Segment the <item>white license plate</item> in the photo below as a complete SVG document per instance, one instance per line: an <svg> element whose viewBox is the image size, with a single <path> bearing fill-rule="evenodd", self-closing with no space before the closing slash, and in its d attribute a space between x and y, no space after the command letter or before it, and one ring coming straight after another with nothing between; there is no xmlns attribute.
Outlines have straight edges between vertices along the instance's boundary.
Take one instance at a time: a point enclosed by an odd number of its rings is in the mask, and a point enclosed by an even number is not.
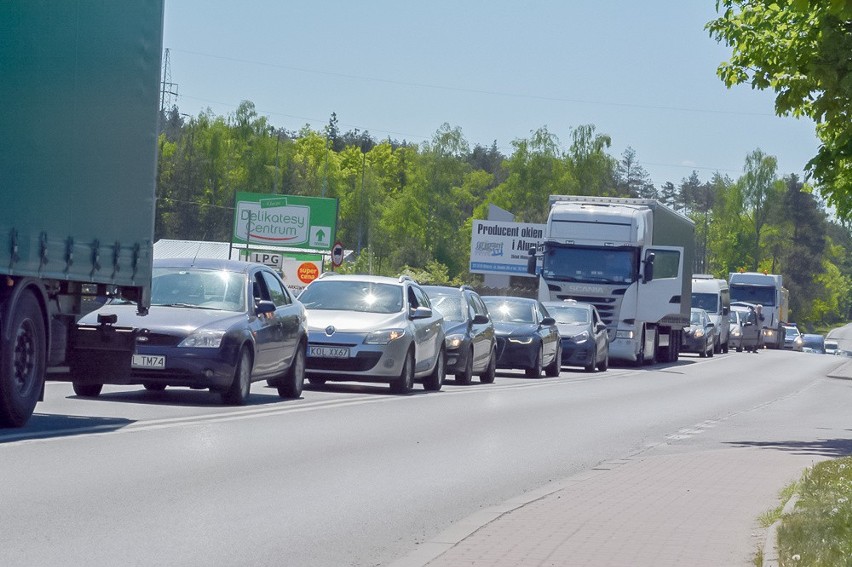
<svg viewBox="0 0 852 567"><path fill-rule="evenodd" d="M136 354L132 356L131 368L150 369L165 369L165 364L166 360L164 355L140 355Z"/></svg>
<svg viewBox="0 0 852 567"><path fill-rule="evenodd" d="M312 357L327 358L350 358L350 352L349 348L343 347L331 347L309 346L308 352L308 356Z"/></svg>

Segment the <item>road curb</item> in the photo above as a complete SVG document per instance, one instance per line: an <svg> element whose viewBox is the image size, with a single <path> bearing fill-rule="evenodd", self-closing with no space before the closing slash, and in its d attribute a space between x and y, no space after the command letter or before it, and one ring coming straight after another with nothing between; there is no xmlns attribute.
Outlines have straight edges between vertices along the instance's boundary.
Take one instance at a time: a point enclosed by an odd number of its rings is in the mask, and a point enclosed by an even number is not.
<svg viewBox="0 0 852 567"><path fill-rule="evenodd" d="M411 553L390 563L388 567L423 567L483 527L516 510L538 500L545 498L570 486L590 479L634 460L634 458L612 459L601 463L588 470L577 473L567 478L549 483L541 488L530 491L497 505L482 509L455 523L432 539L421 544Z"/></svg>
<svg viewBox="0 0 852 567"><path fill-rule="evenodd" d="M798 500L798 494L793 494L793 496L787 501L782 510L781 517L770 526L767 532L763 548L763 554L762 567L778 567L779 563L777 545L777 531L782 521L783 517L792 513Z"/></svg>
<svg viewBox="0 0 852 567"><path fill-rule="evenodd" d="M848 379L852 379L852 360L849 360L840 364L827 374L827 376L833 378Z"/></svg>

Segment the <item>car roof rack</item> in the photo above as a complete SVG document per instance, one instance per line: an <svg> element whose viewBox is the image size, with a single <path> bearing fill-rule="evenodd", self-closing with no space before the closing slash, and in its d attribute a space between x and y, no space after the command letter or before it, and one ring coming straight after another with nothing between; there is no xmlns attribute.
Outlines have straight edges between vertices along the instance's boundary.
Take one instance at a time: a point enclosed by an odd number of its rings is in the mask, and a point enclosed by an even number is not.
<svg viewBox="0 0 852 567"><path fill-rule="evenodd" d="M475 291L473 287L467 284L464 284L458 287L461 290Z"/></svg>
<svg viewBox="0 0 852 567"><path fill-rule="evenodd" d="M408 281L416 283L416 281L411 276L406 274L401 274L403 275L400 275L398 280L399 282Z"/></svg>

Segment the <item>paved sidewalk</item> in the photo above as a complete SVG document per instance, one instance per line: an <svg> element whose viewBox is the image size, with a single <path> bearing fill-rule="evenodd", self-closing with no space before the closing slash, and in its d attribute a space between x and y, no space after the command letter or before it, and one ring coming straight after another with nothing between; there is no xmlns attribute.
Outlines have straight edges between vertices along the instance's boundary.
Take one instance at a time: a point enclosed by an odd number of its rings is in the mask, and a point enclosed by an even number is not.
<svg viewBox="0 0 852 567"><path fill-rule="evenodd" d="M779 505L779 491L821 458L784 451L748 447L670 454L661 446L631 459L610 462L502 505L484 510L453 526L433 540L420 545L415 552L391 565L395 567L526 566L596 566L617 567L666 566L717 567L750 565L767 532L758 523L757 516Z"/></svg>

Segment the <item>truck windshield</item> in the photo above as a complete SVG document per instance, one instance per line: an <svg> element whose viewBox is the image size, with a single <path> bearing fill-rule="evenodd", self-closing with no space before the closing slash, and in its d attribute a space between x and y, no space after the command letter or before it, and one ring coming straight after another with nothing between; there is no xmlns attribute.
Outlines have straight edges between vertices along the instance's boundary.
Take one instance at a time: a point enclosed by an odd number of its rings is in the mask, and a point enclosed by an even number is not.
<svg viewBox="0 0 852 567"><path fill-rule="evenodd" d="M731 284L730 289L730 296L732 301L744 302L763 305L764 307L771 306L775 306L775 293L776 291L774 287L749 284Z"/></svg>
<svg viewBox="0 0 852 567"><path fill-rule="evenodd" d="M610 248L570 247L555 245L549 245L544 255L543 260L542 274L545 279L576 282L621 284L634 282L637 277L637 255L635 249L614 249Z"/></svg>

